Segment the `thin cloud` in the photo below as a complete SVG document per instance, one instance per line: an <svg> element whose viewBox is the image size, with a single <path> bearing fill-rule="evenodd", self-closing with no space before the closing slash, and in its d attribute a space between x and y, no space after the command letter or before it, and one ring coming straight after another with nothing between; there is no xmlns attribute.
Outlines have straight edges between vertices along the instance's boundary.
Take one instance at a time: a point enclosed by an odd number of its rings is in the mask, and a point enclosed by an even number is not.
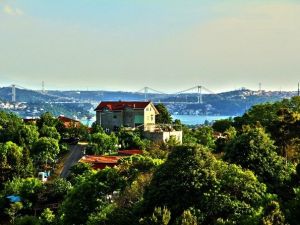
<svg viewBox="0 0 300 225"><path fill-rule="evenodd" d="M17 8L15 8L9 5L5 5L3 8L3 12L8 15L15 16L22 16L24 13L21 9Z"/></svg>

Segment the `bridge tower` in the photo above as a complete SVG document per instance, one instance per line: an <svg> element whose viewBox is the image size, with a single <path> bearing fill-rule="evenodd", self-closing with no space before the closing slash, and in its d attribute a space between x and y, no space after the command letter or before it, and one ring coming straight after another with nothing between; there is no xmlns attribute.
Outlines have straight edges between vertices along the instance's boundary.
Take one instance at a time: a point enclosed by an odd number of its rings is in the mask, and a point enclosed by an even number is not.
<svg viewBox="0 0 300 225"><path fill-rule="evenodd" d="M13 84L12 87L12 102L15 103L16 101L16 85Z"/></svg>
<svg viewBox="0 0 300 225"><path fill-rule="evenodd" d="M198 104L203 104L202 93L202 86L197 86L198 94Z"/></svg>
<svg viewBox="0 0 300 225"><path fill-rule="evenodd" d="M150 87L144 87L144 100L145 102L149 100L148 98L149 88Z"/></svg>

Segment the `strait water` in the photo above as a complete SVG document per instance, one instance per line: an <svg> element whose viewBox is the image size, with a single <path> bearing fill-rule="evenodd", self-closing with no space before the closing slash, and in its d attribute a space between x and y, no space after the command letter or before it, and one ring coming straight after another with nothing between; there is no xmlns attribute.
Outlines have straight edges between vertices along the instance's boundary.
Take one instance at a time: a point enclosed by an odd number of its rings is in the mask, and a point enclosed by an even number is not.
<svg viewBox="0 0 300 225"><path fill-rule="evenodd" d="M194 115L172 115L173 120L178 119L180 120L182 124L191 125L205 124L205 121L212 122L217 120L229 118L231 116L212 116ZM91 126L92 124L95 120L95 118L94 118L90 120L84 119L80 121L85 125Z"/></svg>

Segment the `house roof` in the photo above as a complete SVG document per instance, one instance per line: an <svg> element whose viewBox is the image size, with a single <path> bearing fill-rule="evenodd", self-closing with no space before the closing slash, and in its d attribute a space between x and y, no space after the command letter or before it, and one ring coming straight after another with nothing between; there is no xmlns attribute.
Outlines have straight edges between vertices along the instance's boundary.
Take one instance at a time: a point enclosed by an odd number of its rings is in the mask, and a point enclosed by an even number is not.
<svg viewBox="0 0 300 225"><path fill-rule="evenodd" d="M59 120L63 122L78 122L80 121L70 118L66 117L62 115L58 117Z"/></svg>
<svg viewBox="0 0 300 225"><path fill-rule="evenodd" d="M149 104L153 104L149 101L148 102L134 101L103 101L96 107L95 111L100 111L106 108L107 108L112 111L124 110L124 109L128 107L128 108L137 109L145 109Z"/></svg>
<svg viewBox="0 0 300 225"><path fill-rule="evenodd" d="M117 164L118 160L123 157L117 156L105 156L89 155L84 155L80 160L80 162L96 164Z"/></svg>
<svg viewBox="0 0 300 225"><path fill-rule="evenodd" d="M141 150L120 150L119 149L118 154L123 155L130 155L143 154L143 151Z"/></svg>

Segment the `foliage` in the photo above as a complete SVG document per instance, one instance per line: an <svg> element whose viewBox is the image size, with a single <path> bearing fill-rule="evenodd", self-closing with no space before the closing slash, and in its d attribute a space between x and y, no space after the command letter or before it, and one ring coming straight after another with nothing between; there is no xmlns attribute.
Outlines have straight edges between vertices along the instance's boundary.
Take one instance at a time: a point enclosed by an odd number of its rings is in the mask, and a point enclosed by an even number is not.
<svg viewBox="0 0 300 225"><path fill-rule="evenodd" d="M47 209L44 209L39 218L41 224L44 225L49 225L54 224L55 218L55 214L54 216L53 210L52 212L49 208L45 208Z"/></svg>
<svg viewBox="0 0 300 225"><path fill-rule="evenodd" d="M230 118L228 119L223 119L215 121L212 126L213 130L219 132L223 133L224 132L229 128L232 126L233 122L234 121Z"/></svg>
<svg viewBox="0 0 300 225"><path fill-rule="evenodd" d="M213 224L219 219L227 219L234 222L239 221L239 224L247 224L247 221L257 222L255 215L260 215L266 192L266 188L264 184L260 183L251 171L244 171L239 167L235 165L230 165L216 159L202 147L192 146L179 146L170 154L166 162L157 169L149 186L146 190L144 196L143 213L151 211L156 207L166 206L170 209L173 221L182 214L187 209L191 207L201 210L205 219L204 224Z"/></svg>
<svg viewBox="0 0 300 225"><path fill-rule="evenodd" d="M17 143L18 143L18 131L22 124L22 120L16 115L12 113L7 113L3 111L0 111L0 142L4 143L10 141Z"/></svg>
<svg viewBox="0 0 300 225"><path fill-rule="evenodd" d="M3 182L13 178L14 177L18 176L19 177L26 177L26 176L31 174L32 170L30 157L29 159L27 156L27 151L18 146L14 143L9 141L4 144L0 144L0 181Z"/></svg>
<svg viewBox="0 0 300 225"><path fill-rule="evenodd" d="M159 114L155 116L155 122L158 124L170 124L172 123L172 119L171 115L168 111L164 104L160 103L156 105L155 106L157 110L158 110Z"/></svg>
<svg viewBox="0 0 300 225"><path fill-rule="evenodd" d="M60 150L59 149L58 140L51 138L45 137L43 137L39 139L38 140L35 144L32 150L32 154L37 162L41 162L42 163L47 164L48 162L53 163L59 153Z"/></svg>
<svg viewBox="0 0 300 225"><path fill-rule="evenodd" d="M95 133L91 135L91 142L87 149L86 150L88 154L95 154L99 155L112 152L116 150L117 150L118 140L114 133L109 134L111 135L104 133Z"/></svg>
<svg viewBox="0 0 300 225"><path fill-rule="evenodd" d="M71 183L68 181L62 178L57 178L53 180L52 179L51 183L47 183L46 186L46 188L48 192L48 197L52 199L52 201L57 201L57 202L64 198L65 194L66 196L69 190L70 191L72 187Z"/></svg>
<svg viewBox="0 0 300 225"><path fill-rule="evenodd" d="M293 171L292 166L285 162L284 158L277 155L276 150L274 143L270 138L265 132L263 128L255 128L245 127L242 133L235 138L227 145L224 157L228 162L235 163L242 166L244 168L254 171L261 181L265 182L271 190L275 191L279 187L285 184L290 180L290 176Z"/></svg>
<svg viewBox="0 0 300 225"><path fill-rule="evenodd" d="M120 144L122 149L138 149L145 150L148 144L146 140L142 140L139 132L128 131L123 129L122 129L115 135L117 135L119 143Z"/></svg>
<svg viewBox="0 0 300 225"><path fill-rule="evenodd" d="M43 126L54 127L58 124L58 119L53 116L50 112L46 112L41 115L39 120L37 120L37 125L39 128L40 130Z"/></svg>
<svg viewBox="0 0 300 225"><path fill-rule="evenodd" d="M267 206L265 210L265 213L263 218L262 219L262 225L285 225L285 218L281 210L280 211L280 206L278 202L274 201L271 201Z"/></svg>
<svg viewBox="0 0 300 225"><path fill-rule="evenodd" d="M116 169L111 168L107 168L96 173L91 174L87 174L80 182L76 183L74 187L67 195L62 205L61 209L61 213L63 221L63 224L80 224L84 223L88 220L88 216L96 210L100 210L107 206L111 201L106 197L111 194L115 191L122 189L124 185L124 181L122 177L118 174Z"/></svg>
<svg viewBox="0 0 300 225"><path fill-rule="evenodd" d="M21 125L18 131L18 136L17 141L18 139L17 143L22 146L31 149L34 144L38 139L39 135L39 133L36 126L32 125Z"/></svg>
<svg viewBox="0 0 300 225"><path fill-rule="evenodd" d="M59 141L61 137L59 133L55 127L51 127L46 125L44 125L40 128L39 133L40 131L40 137L46 137L55 139Z"/></svg>
<svg viewBox="0 0 300 225"><path fill-rule="evenodd" d="M5 211L8 216L9 216L11 220L10 221L13 225L14 223L16 218L19 216L18 213L23 207L23 206L21 202L17 202L15 203L11 203L9 209L8 207Z"/></svg>
<svg viewBox="0 0 300 225"><path fill-rule="evenodd" d="M39 219L33 216L26 215L18 218L17 218L14 224L17 225L43 225L45 224L40 224L40 221L38 220Z"/></svg>
<svg viewBox="0 0 300 225"><path fill-rule="evenodd" d="M4 187L2 191L3 196L14 195L19 195L21 198L25 208L31 208L32 204L36 202L38 193L42 190L43 186L41 181L35 178L14 178L14 179L5 183L4 182Z"/></svg>
<svg viewBox="0 0 300 225"><path fill-rule="evenodd" d="M194 135L194 136L197 140L197 143L203 145L212 149L213 149L215 145L214 140L214 136L213 129L211 127L207 126L202 126L195 130Z"/></svg>
<svg viewBox="0 0 300 225"><path fill-rule="evenodd" d="M169 210L165 207L161 208L162 207L158 207L156 208L155 208L153 213L152 216L143 218L140 220L140 224L145 225L168 225L171 218L171 214Z"/></svg>

